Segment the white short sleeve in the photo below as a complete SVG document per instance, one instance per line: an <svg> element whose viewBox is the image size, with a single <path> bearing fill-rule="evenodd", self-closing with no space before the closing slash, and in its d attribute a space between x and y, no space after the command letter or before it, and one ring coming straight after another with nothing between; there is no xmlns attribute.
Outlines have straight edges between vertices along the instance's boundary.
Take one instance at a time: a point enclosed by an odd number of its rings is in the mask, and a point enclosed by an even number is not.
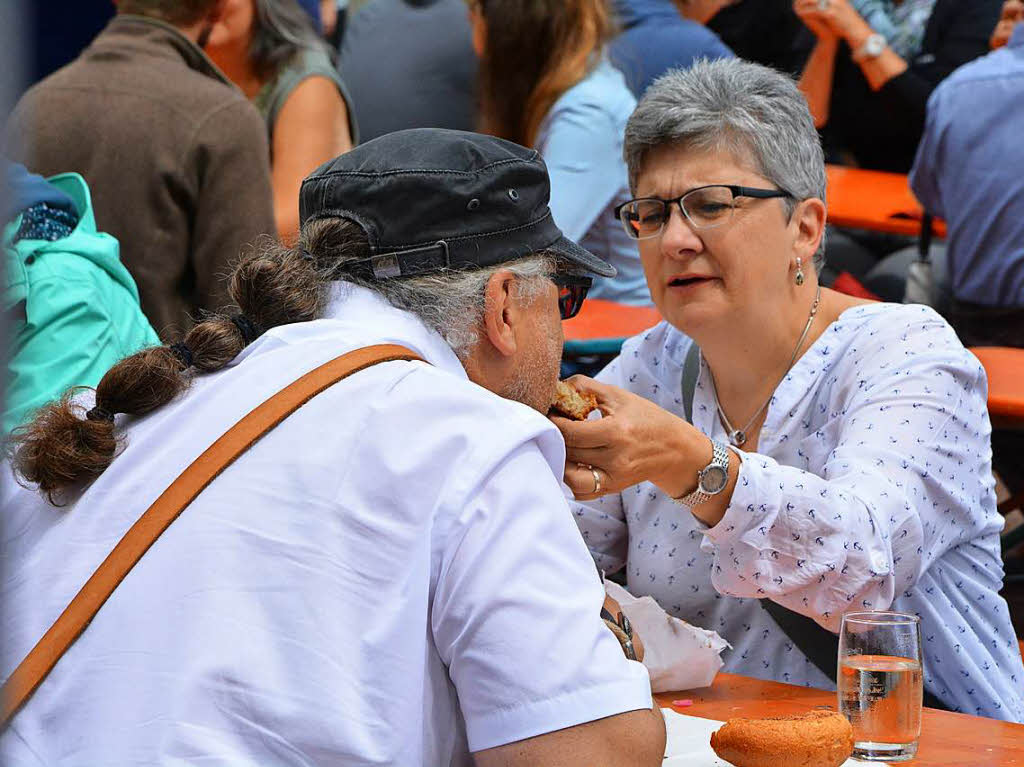
<svg viewBox="0 0 1024 767"><path fill-rule="evenodd" d="M641 663L626 660L616 639L598 617L605 596L595 567L549 466L535 442L524 443L504 458L471 493L451 526L433 602L431 623L436 646L457 689L471 751L479 751L624 712L652 707L648 673Z"/></svg>

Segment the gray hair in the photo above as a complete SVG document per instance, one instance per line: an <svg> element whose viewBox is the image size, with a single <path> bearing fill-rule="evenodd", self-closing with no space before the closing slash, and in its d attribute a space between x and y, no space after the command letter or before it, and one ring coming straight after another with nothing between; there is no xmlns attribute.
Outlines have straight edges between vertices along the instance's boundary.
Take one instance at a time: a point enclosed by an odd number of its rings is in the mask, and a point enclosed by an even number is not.
<svg viewBox="0 0 1024 767"><path fill-rule="evenodd" d="M509 270L516 278L516 296L526 305L530 305L544 290L546 281L555 269L554 259L546 254L538 254L493 267L463 271L451 270L421 277L371 282L364 285L380 293L391 305L415 314L430 328L438 332L457 356L462 359L469 355L479 341L485 308L485 288L490 278L501 269ZM346 278L353 283L359 281L352 278Z"/></svg>
<svg viewBox="0 0 1024 767"><path fill-rule="evenodd" d="M703 151L724 149L739 158L749 155L759 173L795 197L785 201L788 215L792 215L798 201L813 198L826 199L826 180L823 149L805 98L791 78L770 68L738 59L696 61L688 70L672 70L656 80L647 90L628 122L625 134L624 155L629 171L630 186L634 192L647 155L653 150L666 146L690 147ZM824 235L813 261L819 272L824 262Z"/></svg>
<svg viewBox="0 0 1024 767"><path fill-rule="evenodd" d="M344 268L348 262L365 258L371 254L366 232L353 221L342 218L326 218L307 223L301 230L301 247L315 259L323 282L343 281L375 291L393 306L408 311L421 319L427 327L436 331L460 359L465 359L479 342L485 308L485 288L490 278L501 269L509 270L516 278L516 297L526 305L532 303L545 289L547 280L556 270L556 255L547 251L526 255L522 258L490 267L468 270L447 270L422 276L378 281L353 274Z"/></svg>

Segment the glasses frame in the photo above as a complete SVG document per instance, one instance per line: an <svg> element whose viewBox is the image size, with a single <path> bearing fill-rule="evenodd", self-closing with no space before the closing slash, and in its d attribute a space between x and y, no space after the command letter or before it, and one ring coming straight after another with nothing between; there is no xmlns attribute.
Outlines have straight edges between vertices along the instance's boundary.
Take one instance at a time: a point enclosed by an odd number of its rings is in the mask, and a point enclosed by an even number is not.
<svg viewBox="0 0 1024 767"><path fill-rule="evenodd" d="M732 220L732 213L720 223L710 225L701 225L696 223L687 212L683 204L685 198L697 192L711 188L721 188L728 189L732 195L733 204L738 197L746 197L758 199L788 198L793 199L794 195L782 189L766 189L724 184L709 184L689 190L679 197L668 199L653 197L634 198L621 204L614 209L614 215L620 222L630 238L636 240L652 239L662 235L669 222L671 206L675 203L684 217L695 230L703 230L716 228L725 224ZM639 237L626 218L626 207L640 202L661 202L669 212L658 231L653 234ZM731 211L735 210L734 204Z"/></svg>
<svg viewBox="0 0 1024 767"><path fill-rule="evenodd" d="M567 320L576 316L581 308L593 281L592 277L561 272L557 272L548 277L559 289L558 302L561 320Z"/></svg>

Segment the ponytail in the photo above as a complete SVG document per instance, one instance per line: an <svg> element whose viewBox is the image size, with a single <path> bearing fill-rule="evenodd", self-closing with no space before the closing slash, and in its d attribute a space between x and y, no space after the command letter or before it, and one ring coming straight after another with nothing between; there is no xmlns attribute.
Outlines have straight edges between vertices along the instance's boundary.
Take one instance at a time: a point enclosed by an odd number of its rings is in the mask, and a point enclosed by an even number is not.
<svg viewBox="0 0 1024 767"><path fill-rule="evenodd" d="M103 376L96 388L95 407L87 411L75 398L76 388L69 391L63 398L39 410L34 420L13 433L13 463L16 474L24 481L37 486L55 506L61 492L95 479L108 467L124 444L116 432L115 415L142 416L166 404L187 389L195 372L208 373L220 370L266 330L280 325L313 320L322 313L326 290L313 261L301 251L272 244L241 263L232 276L228 290L242 312L233 316L214 316L194 326L178 344L147 348L117 363Z"/></svg>

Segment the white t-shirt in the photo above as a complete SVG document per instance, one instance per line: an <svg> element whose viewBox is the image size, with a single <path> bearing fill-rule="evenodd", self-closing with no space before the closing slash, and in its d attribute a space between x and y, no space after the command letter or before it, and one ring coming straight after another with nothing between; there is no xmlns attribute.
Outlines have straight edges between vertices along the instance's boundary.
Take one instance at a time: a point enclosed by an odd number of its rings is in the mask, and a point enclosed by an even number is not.
<svg viewBox="0 0 1024 767"><path fill-rule="evenodd" d="M65 508L54 509L33 492L5 482L2 672L6 676L41 636L131 524L189 463L244 414L307 371L353 348L385 342L405 344L433 363L391 362L360 372L317 396L252 447L205 490L144 556L0 739L0 762L15 765L462 765L473 752L653 704L645 668L624 658L616 640L598 619L604 593L559 484L565 458L559 432L542 415L471 384L453 352L420 322L364 290L338 285L326 319L270 330L220 373L199 377L186 395L127 427L127 447L106 472Z"/></svg>

